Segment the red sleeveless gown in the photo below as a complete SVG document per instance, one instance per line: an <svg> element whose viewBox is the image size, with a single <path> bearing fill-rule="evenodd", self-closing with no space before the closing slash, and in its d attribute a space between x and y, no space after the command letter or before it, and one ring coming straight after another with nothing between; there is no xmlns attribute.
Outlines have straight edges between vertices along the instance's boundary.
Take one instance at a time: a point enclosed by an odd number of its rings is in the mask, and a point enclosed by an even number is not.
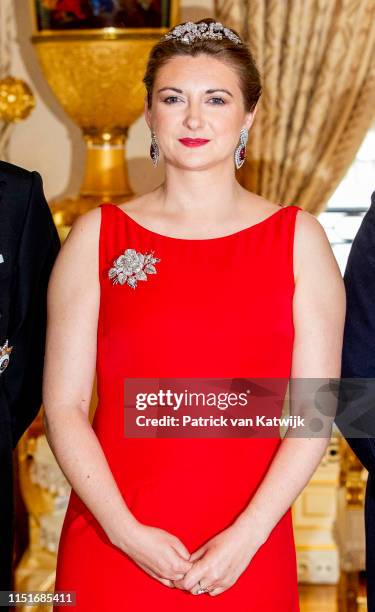
<svg viewBox="0 0 375 612"><path fill-rule="evenodd" d="M124 434L124 378L129 377L224 377L290 377L294 334L292 306L294 288L293 265L293 248L295 221L299 206L285 206L261 222L225 237L202 239L171 238L146 229L114 204L102 204L99 252L99 267L101 294L97 341L97 378L98 400L93 426L115 479L131 512L140 522L166 530L180 538L191 553L216 534L228 527L248 504L276 454L280 440L275 438L126 438ZM214 597L207 594L196 595L166 586L150 576L108 540L104 531L77 495L72 491L60 538L55 589L76 591L76 609L82 612L167 612L197 612L209 610L216 612L299 612L295 548L290 509L286 512L235 584L225 592ZM114 284L107 274L114 261L127 247L143 253L152 251L160 261L155 264L157 274L150 274L134 288L126 284Z"/></svg>

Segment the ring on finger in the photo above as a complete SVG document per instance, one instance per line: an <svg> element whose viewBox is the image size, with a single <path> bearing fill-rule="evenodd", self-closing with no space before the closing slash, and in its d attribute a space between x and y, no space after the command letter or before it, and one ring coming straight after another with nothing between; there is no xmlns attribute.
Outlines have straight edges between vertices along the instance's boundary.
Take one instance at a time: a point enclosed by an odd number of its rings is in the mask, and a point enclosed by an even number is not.
<svg viewBox="0 0 375 612"><path fill-rule="evenodd" d="M200 580L198 580L199 589L198 590L196 593L196 594L200 594L209 593L209 589L201 584Z"/></svg>

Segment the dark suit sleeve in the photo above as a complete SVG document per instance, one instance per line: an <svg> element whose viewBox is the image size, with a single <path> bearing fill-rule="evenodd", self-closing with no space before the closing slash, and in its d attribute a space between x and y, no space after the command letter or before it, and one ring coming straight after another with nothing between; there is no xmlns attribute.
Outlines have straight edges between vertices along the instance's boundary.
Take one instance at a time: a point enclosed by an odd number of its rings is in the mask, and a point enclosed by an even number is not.
<svg viewBox="0 0 375 612"><path fill-rule="evenodd" d="M363 220L353 242L344 276L347 299L347 308L345 324L342 360L342 378L375 378L375 191L372 195L372 203ZM371 438L346 438L353 450L367 470L373 472L375 471L375 440ZM375 421L375 406L373 406L373 418Z"/></svg>
<svg viewBox="0 0 375 612"><path fill-rule="evenodd" d="M13 347L4 382L12 424L13 447L15 447L20 437L37 415L41 405L42 395L42 381L45 346L46 324L46 299L49 276L60 247L60 240L48 205L44 196L41 176L36 172L32 172L32 185L19 246L14 280L15 284L12 293L13 299L9 327L9 345Z"/></svg>

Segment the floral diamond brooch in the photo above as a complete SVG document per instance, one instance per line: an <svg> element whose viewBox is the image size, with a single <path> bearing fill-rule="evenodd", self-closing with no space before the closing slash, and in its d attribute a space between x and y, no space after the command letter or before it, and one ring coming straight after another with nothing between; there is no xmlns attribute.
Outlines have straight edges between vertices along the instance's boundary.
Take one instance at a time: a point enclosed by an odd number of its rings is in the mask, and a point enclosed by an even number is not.
<svg viewBox="0 0 375 612"><path fill-rule="evenodd" d="M135 290L138 280L147 280L147 274L156 274L156 267L153 265L161 260L153 256L154 251L144 254L133 249L127 249L120 256L113 261L113 265L108 272L108 276L112 281L114 285L117 284L124 285L125 283Z"/></svg>

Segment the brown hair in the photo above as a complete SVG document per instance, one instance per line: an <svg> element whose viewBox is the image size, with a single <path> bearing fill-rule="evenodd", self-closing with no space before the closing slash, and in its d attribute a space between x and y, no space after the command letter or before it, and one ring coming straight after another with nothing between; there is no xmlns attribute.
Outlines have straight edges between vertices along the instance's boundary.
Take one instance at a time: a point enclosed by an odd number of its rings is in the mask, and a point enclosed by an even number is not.
<svg viewBox="0 0 375 612"><path fill-rule="evenodd" d="M151 49L143 81L147 91L147 99L148 107L151 108L152 102L152 91L157 72L161 67L174 57L183 55L194 57L201 54L210 55L232 66L239 78L239 83L243 96L244 105L246 112L252 112L262 92L260 76L250 49L244 42L238 44L225 37L221 39L196 39L189 44L173 39L161 40ZM206 18L194 23L204 23L209 24L216 21L212 18ZM229 28L235 34L241 38L235 30Z"/></svg>

